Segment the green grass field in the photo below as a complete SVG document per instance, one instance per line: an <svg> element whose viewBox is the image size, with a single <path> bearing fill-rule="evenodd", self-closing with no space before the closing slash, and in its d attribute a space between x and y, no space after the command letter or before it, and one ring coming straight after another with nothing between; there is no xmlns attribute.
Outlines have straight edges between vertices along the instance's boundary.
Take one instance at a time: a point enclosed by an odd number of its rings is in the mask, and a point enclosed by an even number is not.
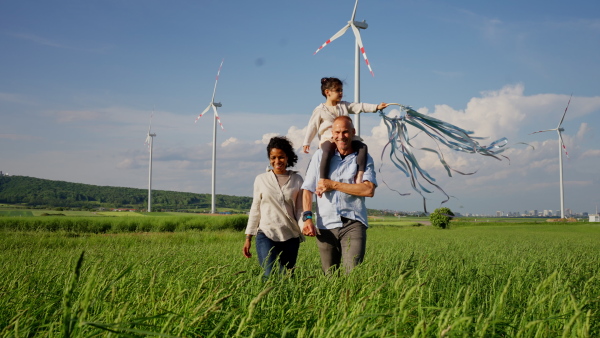
<svg viewBox="0 0 600 338"><path fill-rule="evenodd" d="M600 336L600 226L591 223L559 224L512 223L460 224L449 230L381 221L369 228L366 260L349 275L325 277L321 272L315 240L311 238L301 245L299 261L294 274L278 275L263 283L256 258L246 259L241 254L243 233L232 230L97 234L69 231L0 231L0 335L4 337L36 336L61 337L101 336L220 337L232 336L281 337L378 337L401 336L430 337L591 337Z"/></svg>

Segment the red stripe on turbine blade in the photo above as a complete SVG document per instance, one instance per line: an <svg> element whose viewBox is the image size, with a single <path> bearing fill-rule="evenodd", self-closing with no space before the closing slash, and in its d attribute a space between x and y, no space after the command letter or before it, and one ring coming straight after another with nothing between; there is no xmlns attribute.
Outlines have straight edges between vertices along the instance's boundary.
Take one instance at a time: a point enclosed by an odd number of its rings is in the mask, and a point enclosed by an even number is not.
<svg viewBox="0 0 600 338"><path fill-rule="evenodd" d="M365 51L363 46L360 50L361 52L362 53L363 53L364 55Z"/></svg>

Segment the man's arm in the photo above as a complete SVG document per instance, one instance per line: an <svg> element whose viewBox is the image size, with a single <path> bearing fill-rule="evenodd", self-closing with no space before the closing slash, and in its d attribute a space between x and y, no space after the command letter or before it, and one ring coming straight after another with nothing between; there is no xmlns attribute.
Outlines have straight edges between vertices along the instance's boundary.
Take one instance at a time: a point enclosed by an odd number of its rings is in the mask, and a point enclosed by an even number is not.
<svg viewBox="0 0 600 338"><path fill-rule="evenodd" d="M365 181L361 183L357 184L352 184L339 182L327 179L319 180L317 187L317 191L324 192L335 190L348 194L361 197L373 197L376 187L373 183L369 181ZM312 198L312 192L311 195ZM305 208L306 211L306 205Z"/></svg>
<svg viewBox="0 0 600 338"><path fill-rule="evenodd" d="M306 211L311 211L312 209L312 204L313 194L311 191L307 190L303 190L303 194L302 198L303 202L303 210ZM302 231L304 235L309 236L315 236L316 233L314 225L313 219L307 219L304 223Z"/></svg>

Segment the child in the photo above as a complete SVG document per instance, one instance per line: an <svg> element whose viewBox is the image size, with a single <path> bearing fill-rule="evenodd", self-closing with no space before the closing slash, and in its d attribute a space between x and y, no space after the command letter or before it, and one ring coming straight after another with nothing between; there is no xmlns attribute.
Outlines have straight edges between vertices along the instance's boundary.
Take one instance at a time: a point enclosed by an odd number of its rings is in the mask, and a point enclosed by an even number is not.
<svg viewBox="0 0 600 338"><path fill-rule="evenodd" d="M321 104L315 108L309 121L307 130L303 145L303 151L308 154L311 142L318 132L319 136L319 145L323 152L323 154L320 165L320 179L329 179L329 162L335 151L335 144L331 142L332 136L331 130L334 119L339 116L353 114L357 114L361 112L375 112L383 109L389 106L385 103L376 104L358 103L350 103L342 100L343 92L343 85L339 78L321 78L321 89L322 95L326 98L326 102ZM357 160L358 170L355 183L363 183L363 176L366 168L367 146L361 142L360 137L355 136L352 145L354 149L358 151Z"/></svg>

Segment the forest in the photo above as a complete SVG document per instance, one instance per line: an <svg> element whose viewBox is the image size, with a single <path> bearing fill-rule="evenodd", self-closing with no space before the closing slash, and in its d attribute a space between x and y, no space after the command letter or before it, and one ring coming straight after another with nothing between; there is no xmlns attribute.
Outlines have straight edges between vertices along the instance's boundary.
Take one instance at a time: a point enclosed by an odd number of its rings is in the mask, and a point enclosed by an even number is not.
<svg viewBox="0 0 600 338"><path fill-rule="evenodd" d="M73 208L88 209L111 208L125 208L142 209L147 208L148 191L144 189L94 185L51 180L22 176L0 176L0 203L26 206L32 208ZM160 190L152 190L152 206L154 211L167 210L190 211L200 212L210 210L212 195ZM216 204L219 209L248 210L252 202L252 197L222 195L216 194Z"/></svg>

